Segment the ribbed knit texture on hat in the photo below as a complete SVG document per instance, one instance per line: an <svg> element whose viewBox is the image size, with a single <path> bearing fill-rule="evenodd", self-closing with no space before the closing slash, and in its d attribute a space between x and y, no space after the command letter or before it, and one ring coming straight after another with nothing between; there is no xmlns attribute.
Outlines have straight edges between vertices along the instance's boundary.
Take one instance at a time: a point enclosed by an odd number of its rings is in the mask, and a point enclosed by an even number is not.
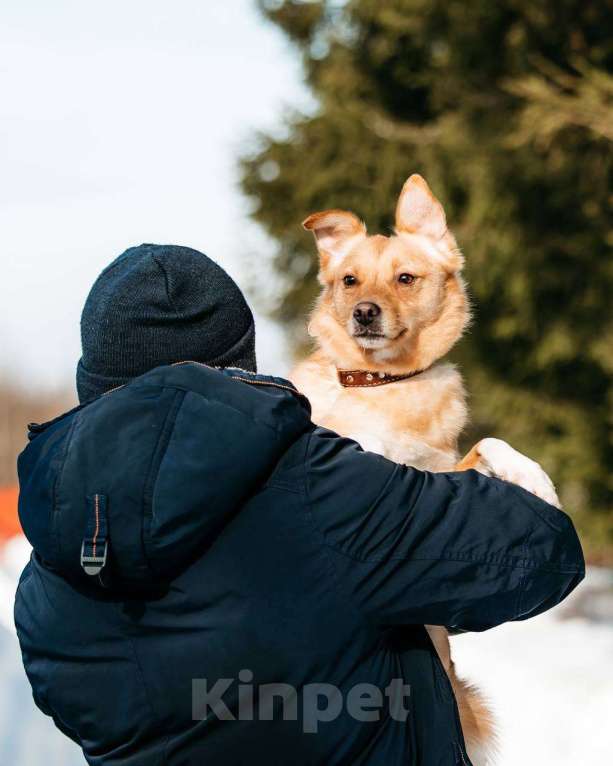
<svg viewBox="0 0 613 766"><path fill-rule="evenodd" d="M199 361L214 366L226 367L233 366L255 371L255 328L252 314L239 288L223 269L199 251L180 246L144 244L127 250L102 272L94 284L85 303L81 320L82 355L77 371L77 386L80 402L86 401L158 366L185 360Z"/></svg>

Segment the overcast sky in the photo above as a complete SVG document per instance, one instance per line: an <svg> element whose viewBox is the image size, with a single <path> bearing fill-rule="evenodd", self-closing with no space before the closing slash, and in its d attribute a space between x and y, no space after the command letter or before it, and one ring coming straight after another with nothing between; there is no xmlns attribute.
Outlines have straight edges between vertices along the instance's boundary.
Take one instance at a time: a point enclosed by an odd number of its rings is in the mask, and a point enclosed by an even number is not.
<svg viewBox="0 0 613 766"><path fill-rule="evenodd" d="M240 266L239 254L253 249L265 254L270 246L246 220L247 205L237 186L236 160L256 128L275 128L285 108L308 104L296 56L280 33L256 13L253 0L206 2L199 0L105 0L104 4L62 0L26 0L2 4L0 12L0 373L37 387L71 383L79 353L79 314L87 292L100 270L126 247L143 242L182 243L202 250L224 265L245 289L247 278ZM284 360L280 332L261 321L258 348L262 368L283 372Z"/></svg>

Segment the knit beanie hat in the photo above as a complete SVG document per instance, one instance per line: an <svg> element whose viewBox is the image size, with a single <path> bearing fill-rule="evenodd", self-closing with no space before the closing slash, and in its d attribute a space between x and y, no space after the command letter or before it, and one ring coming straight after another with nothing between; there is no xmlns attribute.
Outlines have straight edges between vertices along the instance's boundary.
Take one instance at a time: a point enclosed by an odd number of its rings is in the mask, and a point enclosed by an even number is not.
<svg viewBox="0 0 613 766"><path fill-rule="evenodd" d="M223 269L202 253L187 247L168 245L143 244L125 251L102 272L94 284L85 303L81 319L82 356L77 368L77 389L80 402L89 400L158 366L180 361L199 361L212 366L241 368L256 371L254 319L239 288Z"/></svg>

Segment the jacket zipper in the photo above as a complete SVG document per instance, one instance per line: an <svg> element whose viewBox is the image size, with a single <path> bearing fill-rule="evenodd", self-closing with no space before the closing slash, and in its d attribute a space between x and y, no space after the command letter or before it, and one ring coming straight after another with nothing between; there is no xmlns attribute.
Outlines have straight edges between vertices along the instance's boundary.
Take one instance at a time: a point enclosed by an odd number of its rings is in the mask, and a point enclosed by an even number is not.
<svg viewBox="0 0 613 766"><path fill-rule="evenodd" d="M255 380L236 375L231 375L232 379L238 380L253 385L257 385L270 386L289 391L298 397L306 399L307 398L294 387L272 382L259 380ZM187 364L194 364L211 369L231 369L229 368L216 368L201 362L190 360L185 360L173 363L169 366L179 366ZM124 383L109 390L102 393L101 396L105 396L110 394L125 387L128 383ZM30 424L38 428L40 424Z"/></svg>
<svg viewBox="0 0 613 766"><path fill-rule="evenodd" d="M308 402L308 399L302 393L292 386L282 384L270 381L257 380L237 375L231 375L232 379L247 383L251 385L269 386L288 391L299 398ZM174 363L170 366L178 366L188 364L196 364L211 369L232 369L230 368L215 368L204 363L192 360L186 360Z"/></svg>

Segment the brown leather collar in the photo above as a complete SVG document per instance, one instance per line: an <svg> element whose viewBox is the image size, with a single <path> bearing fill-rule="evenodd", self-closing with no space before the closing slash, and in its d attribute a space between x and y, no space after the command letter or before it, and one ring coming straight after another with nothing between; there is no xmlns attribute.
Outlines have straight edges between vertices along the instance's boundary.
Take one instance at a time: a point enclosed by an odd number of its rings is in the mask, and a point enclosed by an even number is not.
<svg viewBox="0 0 613 766"><path fill-rule="evenodd" d="M429 368L424 369L402 374L393 374L381 372L362 370L337 370L338 378L342 387L371 387L383 385L414 377Z"/></svg>

